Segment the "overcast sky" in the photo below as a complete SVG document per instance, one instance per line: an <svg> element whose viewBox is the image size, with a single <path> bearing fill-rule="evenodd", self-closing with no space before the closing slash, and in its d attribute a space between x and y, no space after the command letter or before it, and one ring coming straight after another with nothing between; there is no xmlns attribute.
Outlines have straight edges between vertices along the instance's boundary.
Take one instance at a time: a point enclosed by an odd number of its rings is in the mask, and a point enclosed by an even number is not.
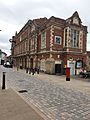
<svg viewBox="0 0 90 120"><path fill-rule="evenodd" d="M84 25L88 26L87 46L87 50L90 50L90 14L89 16L90 9L90 0L0 0L0 30L3 30L1 31L0 32L0 49L4 52L6 52L9 56L10 54L10 45L9 40L15 33L16 31L20 32L19 31L29 19L33 19L37 18L44 17L50 18L49 17L53 16L61 18L66 19L72 15L75 11L79 11L78 12L83 24Z"/></svg>

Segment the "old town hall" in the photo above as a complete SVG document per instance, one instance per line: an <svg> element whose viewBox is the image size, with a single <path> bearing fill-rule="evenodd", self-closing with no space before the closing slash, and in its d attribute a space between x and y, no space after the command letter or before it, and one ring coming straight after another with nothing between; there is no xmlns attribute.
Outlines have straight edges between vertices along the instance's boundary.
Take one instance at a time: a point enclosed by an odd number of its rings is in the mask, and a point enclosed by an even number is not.
<svg viewBox="0 0 90 120"><path fill-rule="evenodd" d="M42 71L49 74L63 74L66 67L70 67L70 74L73 75L78 74L80 68L84 67L86 63L86 54L87 34L87 26L85 26L83 25L80 17L79 16L78 12L76 11L72 16L66 19L64 19L58 18L53 16L48 19L46 17L37 19L29 20L19 32L19 33L16 32L14 37L13 35L11 40L10 38L11 46L11 56L13 61L13 65L19 68L25 69L28 68L28 69L33 68L39 68L41 72Z"/></svg>

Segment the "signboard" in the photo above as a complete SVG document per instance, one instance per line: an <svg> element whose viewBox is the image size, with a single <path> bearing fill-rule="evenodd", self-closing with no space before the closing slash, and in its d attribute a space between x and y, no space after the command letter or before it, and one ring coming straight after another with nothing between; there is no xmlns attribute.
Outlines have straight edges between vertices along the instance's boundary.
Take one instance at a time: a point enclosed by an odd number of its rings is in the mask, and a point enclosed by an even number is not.
<svg viewBox="0 0 90 120"><path fill-rule="evenodd" d="M81 68L82 66L82 61L77 61L76 64L76 68Z"/></svg>

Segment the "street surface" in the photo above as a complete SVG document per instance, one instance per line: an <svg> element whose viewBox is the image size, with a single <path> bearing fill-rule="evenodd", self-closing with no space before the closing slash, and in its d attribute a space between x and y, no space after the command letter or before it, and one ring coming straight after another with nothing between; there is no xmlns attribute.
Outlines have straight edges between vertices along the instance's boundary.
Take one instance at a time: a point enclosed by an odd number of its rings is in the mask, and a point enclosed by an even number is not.
<svg viewBox="0 0 90 120"><path fill-rule="evenodd" d="M42 112L46 115L49 120L90 120L90 82L85 82L87 81L80 80L77 78L71 78L71 80L70 81L66 81L65 76L59 76L44 74L42 73L33 75L27 74L26 74L24 70L20 70L18 71L14 68L5 68L2 66L0 66L0 74L1 78L0 80L2 85L2 72L5 71L6 73L6 88L12 88L16 91L22 96L25 101L34 105ZM25 90L28 92L19 93L20 90Z"/></svg>

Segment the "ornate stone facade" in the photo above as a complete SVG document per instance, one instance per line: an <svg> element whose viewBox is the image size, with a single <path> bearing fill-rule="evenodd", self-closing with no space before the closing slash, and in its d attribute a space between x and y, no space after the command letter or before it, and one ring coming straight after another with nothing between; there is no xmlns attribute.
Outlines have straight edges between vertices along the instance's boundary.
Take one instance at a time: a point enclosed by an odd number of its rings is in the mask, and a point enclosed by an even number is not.
<svg viewBox="0 0 90 120"><path fill-rule="evenodd" d="M64 72L64 68L66 67L70 67L71 73L71 75L77 74L79 69L82 67L84 67L83 64L86 63L86 54L87 34L87 27L83 25L82 24L81 20L77 12L75 12L71 17L65 20L60 18L57 18L53 16L48 19L47 18L43 18L31 20L28 21L25 25L20 31L20 32L13 37L12 38L15 42L14 46L12 48L12 56L14 63L14 65L20 67L21 64L22 68L38 68L42 71L52 74L61 74ZM82 66L77 66L80 65Z"/></svg>

